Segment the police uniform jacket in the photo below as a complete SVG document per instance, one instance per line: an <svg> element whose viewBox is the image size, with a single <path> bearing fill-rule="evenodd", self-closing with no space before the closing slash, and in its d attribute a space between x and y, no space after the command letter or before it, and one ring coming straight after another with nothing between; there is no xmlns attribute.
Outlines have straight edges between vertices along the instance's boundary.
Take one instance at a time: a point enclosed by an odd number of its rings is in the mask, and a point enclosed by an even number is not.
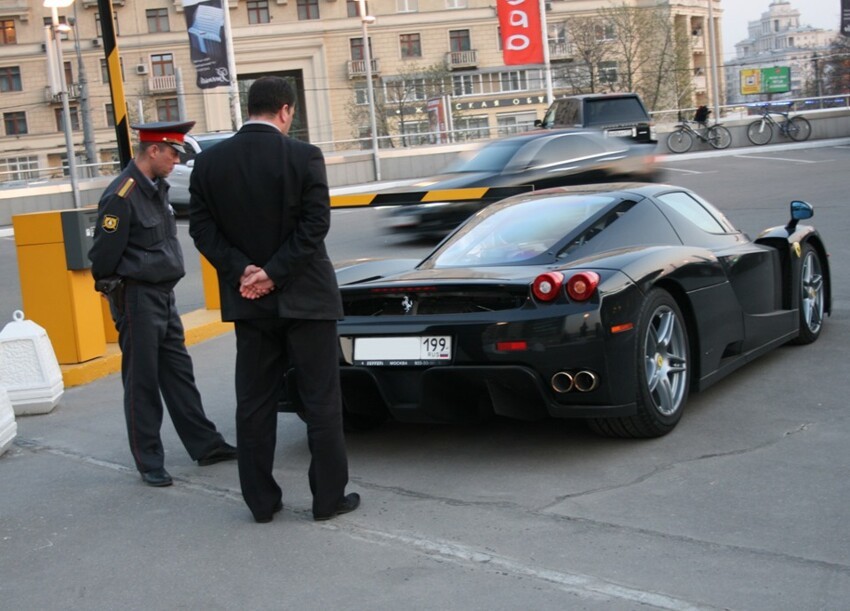
<svg viewBox="0 0 850 611"><path fill-rule="evenodd" d="M93 245L89 253L95 280L117 275L140 282L172 288L185 273L182 250L177 237L176 221L167 196L168 183L160 178L156 187L139 169L132 160L125 169L109 186L104 192L99 203Z"/></svg>
<svg viewBox="0 0 850 611"><path fill-rule="evenodd" d="M227 321L262 318L283 318L333 320L342 318L342 304L334 269L323 242L330 227L330 203L324 158L318 147L284 136L274 125L249 121L233 136L204 151L196 158L190 181L190 232L198 249L218 271L222 318ZM244 299L239 292L240 278L249 263L262 267L275 284L277 290L257 300Z"/></svg>

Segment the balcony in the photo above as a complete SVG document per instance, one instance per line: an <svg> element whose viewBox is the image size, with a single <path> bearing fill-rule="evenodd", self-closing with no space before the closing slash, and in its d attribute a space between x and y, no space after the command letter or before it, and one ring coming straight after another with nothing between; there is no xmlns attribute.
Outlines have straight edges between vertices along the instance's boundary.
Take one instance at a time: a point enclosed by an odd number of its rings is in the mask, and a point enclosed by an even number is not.
<svg viewBox="0 0 850 611"><path fill-rule="evenodd" d="M574 57L574 53L571 45L564 41L549 41L549 52L551 61L572 61Z"/></svg>
<svg viewBox="0 0 850 611"><path fill-rule="evenodd" d="M349 79L359 77L366 77L366 62L363 58L358 60L349 60L347 63L348 77ZM376 58L371 58L371 71L373 76L380 74L380 61Z"/></svg>
<svg viewBox="0 0 850 611"><path fill-rule="evenodd" d="M692 49L694 53L706 53L706 40L704 36L700 35L694 35L691 39L691 43Z"/></svg>
<svg viewBox="0 0 850 611"><path fill-rule="evenodd" d="M164 76L156 76L150 77L147 81L147 93L151 94L164 93L175 93L177 88L175 75L166 75Z"/></svg>
<svg viewBox="0 0 850 611"><path fill-rule="evenodd" d="M453 51L446 54L446 64L449 70L472 68L476 68L478 63L476 50L467 50L465 51Z"/></svg>
<svg viewBox="0 0 850 611"><path fill-rule="evenodd" d="M44 88L44 100L49 104L61 104L61 95L53 95L49 86ZM68 99L71 101L79 99L81 90L79 83L71 83L68 87Z"/></svg>

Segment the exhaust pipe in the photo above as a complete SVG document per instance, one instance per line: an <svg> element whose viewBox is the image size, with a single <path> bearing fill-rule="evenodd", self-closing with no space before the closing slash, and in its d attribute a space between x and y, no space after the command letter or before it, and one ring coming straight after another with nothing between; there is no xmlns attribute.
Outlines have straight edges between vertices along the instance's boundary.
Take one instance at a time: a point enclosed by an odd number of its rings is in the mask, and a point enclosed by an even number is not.
<svg viewBox="0 0 850 611"><path fill-rule="evenodd" d="M556 372L551 379L551 385L554 391L561 394L570 392L574 387L574 379L572 375L566 372Z"/></svg>
<svg viewBox="0 0 850 611"><path fill-rule="evenodd" d="M599 378L597 374L587 370L583 370L575 374L574 381L575 388L580 392L590 392L596 389L599 385Z"/></svg>

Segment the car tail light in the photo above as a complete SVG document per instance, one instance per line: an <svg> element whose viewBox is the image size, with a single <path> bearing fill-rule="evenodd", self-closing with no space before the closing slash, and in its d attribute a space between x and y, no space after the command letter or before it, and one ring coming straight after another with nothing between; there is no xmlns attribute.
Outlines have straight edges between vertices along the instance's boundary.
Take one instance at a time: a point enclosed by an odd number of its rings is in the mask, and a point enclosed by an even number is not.
<svg viewBox="0 0 850 611"><path fill-rule="evenodd" d="M575 301L585 301L591 298L597 288L600 279L597 273L591 271L587 272L580 272L573 275L567 282L567 292L570 298Z"/></svg>
<svg viewBox="0 0 850 611"><path fill-rule="evenodd" d="M538 276L533 282L532 287L532 291L534 295L538 300L546 302L554 300L563 284L564 276L559 272L547 272Z"/></svg>

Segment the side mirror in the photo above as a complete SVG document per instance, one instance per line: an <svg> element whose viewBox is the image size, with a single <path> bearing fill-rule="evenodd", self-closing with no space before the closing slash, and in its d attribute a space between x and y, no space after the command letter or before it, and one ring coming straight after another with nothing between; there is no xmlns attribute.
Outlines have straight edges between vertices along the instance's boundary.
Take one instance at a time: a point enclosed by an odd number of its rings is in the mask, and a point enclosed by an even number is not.
<svg viewBox="0 0 850 611"><path fill-rule="evenodd" d="M535 119L533 124L534 124L535 127L542 127L543 124L541 119Z"/></svg>
<svg viewBox="0 0 850 611"><path fill-rule="evenodd" d="M795 200L790 203L791 219L786 228L790 233L796 228L797 224L800 220L804 220L812 218L814 213L813 206L805 201Z"/></svg>

